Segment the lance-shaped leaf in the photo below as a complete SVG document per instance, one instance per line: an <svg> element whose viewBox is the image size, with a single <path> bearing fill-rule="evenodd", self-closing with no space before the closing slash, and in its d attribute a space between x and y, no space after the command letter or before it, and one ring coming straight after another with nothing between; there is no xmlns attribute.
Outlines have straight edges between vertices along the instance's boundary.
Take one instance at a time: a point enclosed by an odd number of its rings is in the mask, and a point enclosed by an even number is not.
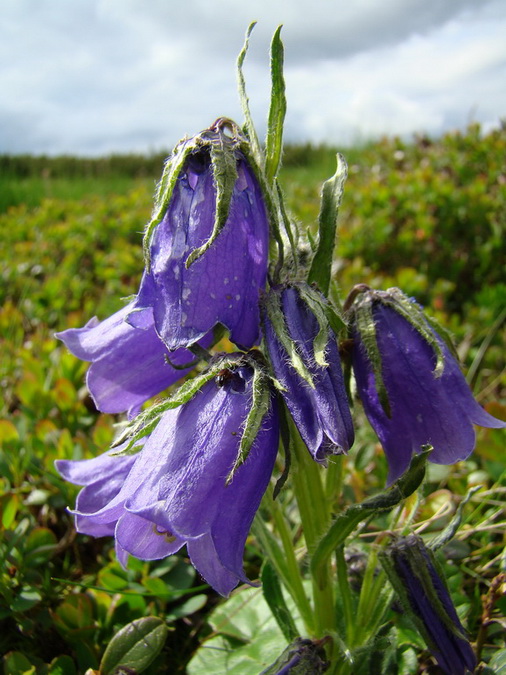
<svg viewBox="0 0 506 675"><path fill-rule="evenodd" d="M315 283L324 295L328 294L330 283L333 257L336 240L337 222L338 213L347 176L347 165L343 156L337 153L337 167L335 175L323 184L318 227L319 235L318 246L312 262L308 277L308 283Z"/></svg>
<svg viewBox="0 0 506 675"><path fill-rule="evenodd" d="M250 24L247 30L243 47L240 52L237 61L237 76L239 92L239 96L245 120L245 129L252 148L252 152L259 167L263 167L264 163L264 159L254 124L252 118L249 106L249 101L246 90L246 85L243 70L243 65L248 49L250 36L256 24L256 21Z"/></svg>
<svg viewBox="0 0 506 675"><path fill-rule="evenodd" d="M285 83L283 73L284 49L280 36L282 26L279 26L275 32L271 44L271 99L268 120L265 150L265 172L268 183L272 184L277 174L281 158L283 143L283 128L286 111Z"/></svg>

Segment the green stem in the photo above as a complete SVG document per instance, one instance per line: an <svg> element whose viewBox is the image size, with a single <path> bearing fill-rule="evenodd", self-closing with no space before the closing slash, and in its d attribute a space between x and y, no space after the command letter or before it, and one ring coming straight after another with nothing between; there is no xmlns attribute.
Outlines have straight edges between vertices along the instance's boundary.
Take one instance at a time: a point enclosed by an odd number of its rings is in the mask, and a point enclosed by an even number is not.
<svg viewBox="0 0 506 675"><path fill-rule="evenodd" d="M330 515L321 479L319 466L311 457L295 426L291 423L292 456L294 460L293 483L302 523L306 544L310 555L314 552L320 538L329 527ZM319 638L337 632L333 587L331 575L330 562L319 569L317 577L312 576L313 595L315 619L315 636Z"/></svg>
<svg viewBox="0 0 506 675"><path fill-rule="evenodd" d="M350 645L353 643L356 620L356 615L354 610L351 590L348 578L348 571L344 555L344 546L341 545L336 548L335 554L338 586L343 604L343 611L346 629L347 644Z"/></svg>
<svg viewBox="0 0 506 675"><path fill-rule="evenodd" d="M309 634L314 634L314 618L311 606L303 586L300 568L296 558L290 530L278 502L272 499L271 506L271 512L274 520L274 524L281 540L285 557L287 569L287 574L290 584L289 590L298 608L302 619Z"/></svg>
<svg viewBox="0 0 506 675"><path fill-rule="evenodd" d="M344 455L334 455L328 459L328 467L326 472L325 491L328 503L331 507L335 506L341 494L344 476Z"/></svg>

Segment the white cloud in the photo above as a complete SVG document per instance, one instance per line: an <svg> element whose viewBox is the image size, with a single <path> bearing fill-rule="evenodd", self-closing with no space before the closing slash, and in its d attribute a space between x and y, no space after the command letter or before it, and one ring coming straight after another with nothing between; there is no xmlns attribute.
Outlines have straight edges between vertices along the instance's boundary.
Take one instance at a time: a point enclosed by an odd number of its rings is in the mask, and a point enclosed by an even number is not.
<svg viewBox="0 0 506 675"><path fill-rule="evenodd" d="M506 56L506 9L503 0L354 0L342 7L333 0L258 0L243 4L232 0L187 0L183 3L164 0L38 0L3 0L0 10L0 152L31 152L99 154L114 151L144 151L169 146L187 133L197 132L222 114L241 119L235 81L235 60L250 20L258 19L245 68L254 117L261 127L267 113L269 81L268 44L276 25L283 23L288 103L286 137L293 140L329 141L340 144L383 133L409 134L415 131L438 133L452 126L464 126L472 115L489 126L506 113L506 96L503 85Z"/></svg>

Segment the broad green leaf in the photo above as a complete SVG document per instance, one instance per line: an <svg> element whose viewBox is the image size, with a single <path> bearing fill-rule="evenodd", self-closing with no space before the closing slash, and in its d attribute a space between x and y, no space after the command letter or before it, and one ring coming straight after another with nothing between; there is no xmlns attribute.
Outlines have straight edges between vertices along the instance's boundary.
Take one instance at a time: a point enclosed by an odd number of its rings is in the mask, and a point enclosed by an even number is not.
<svg viewBox="0 0 506 675"><path fill-rule="evenodd" d="M173 621L182 617L188 616L202 609L207 604L208 596L204 594L199 594L190 598L180 605L170 610L165 617L168 622Z"/></svg>
<svg viewBox="0 0 506 675"><path fill-rule="evenodd" d="M257 675L274 661L285 648L287 643L263 596L261 589L249 588L242 590L218 607L209 617L209 621L214 631L220 634L203 643L187 666L188 675L224 675ZM294 613L293 604L289 599L288 608Z"/></svg>
<svg viewBox="0 0 506 675"><path fill-rule="evenodd" d="M28 586L24 587L11 604L11 608L13 612L24 612L29 610L41 601L42 597L39 591L33 587Z"/></svg>
<svg viewBox="0 0 506 675"><path fill-rule="evenodd" d="M100 672L104 675L111 675L120 665L135 669L138 674L146 669L158 655L161 651L167 638L168 630L164 621L157 617L146 617L134 621L122 628L113 638L105 650L100 666Z"/></svg>
<svg viewBox="0 0 506 675"><path fill-rule="evenodd" d="M16 651L12 651L5 655L3 661L3 671L4 675L31 675L35 674L36 670L35 666L31 664L27 658L23 653Z"/></svg>
<svg viewBox="0 0 506 675"><path fill-rule="evenodd" d="M48 670L48 675L77 675L76 668L74 662L70 656L66 655L61 656L57 657L50 663Z"/></svg>

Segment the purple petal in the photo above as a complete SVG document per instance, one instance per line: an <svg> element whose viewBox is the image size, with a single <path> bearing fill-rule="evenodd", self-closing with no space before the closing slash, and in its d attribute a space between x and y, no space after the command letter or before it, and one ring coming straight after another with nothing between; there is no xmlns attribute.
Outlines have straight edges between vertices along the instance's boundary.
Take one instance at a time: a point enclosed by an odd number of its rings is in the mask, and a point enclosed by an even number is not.
<svg viewBox="0 0 506 675"><path fill-rule="evenodd" d="M98 322L95 318L83 328L71 329L56 334L65 344L73 354L82 359L92 361L87 376L87 384L96 406L101 412L112 413L138 410L146 400L159 393L188 373L190 369L180 370L172 368L167 361L168 351L156 332L151 309L136 312L136 303L132 302L102 322ZM191 352L181 349L169 355L171 361L179 366L192 361L194 357ZM129 323L132 317L136 317L135 327Z"/></svg>
<svg viewBox="0 0 506 675"><path fill-rule="evenodd" d="M209 585L210 585L219 593L226 598L238 583L238 579L237 575L231 572L224 567L216 550L212 537L208 533L199 538L189 541L187 546L188 554L193 565Z"/></svg>
<svg viewBox="0 0 506 675"><path fill-rule="evenodd" d="M116 539L120 547L132 555L142 560L154 560L163 558L176 552L185 544L184 540L173 536L169 533L159 531L154 523L129 512L125 512L117 522L115 533Z"/></svg>

